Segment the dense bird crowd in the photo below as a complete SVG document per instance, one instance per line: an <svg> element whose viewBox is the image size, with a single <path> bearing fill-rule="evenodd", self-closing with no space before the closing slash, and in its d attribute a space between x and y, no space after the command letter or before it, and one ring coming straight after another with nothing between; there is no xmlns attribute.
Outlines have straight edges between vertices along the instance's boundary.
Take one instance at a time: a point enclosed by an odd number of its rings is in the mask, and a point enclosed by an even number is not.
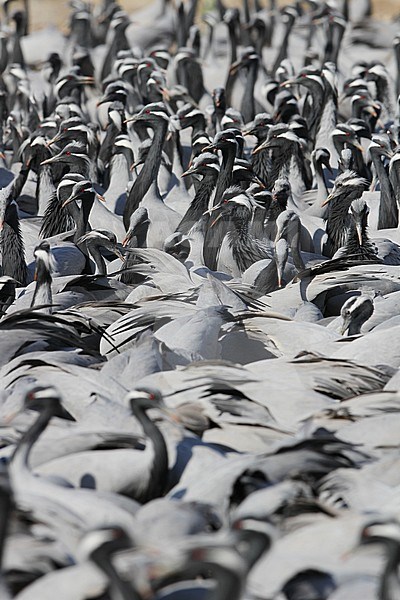
<svg viewBox="0 0 400 600"><path fill-rule="evenodd" d="M31 33L28 0L17 11L12 0L2 1L0 51L0 567L0 599L37 600L399 600L400 596L400 244L399 221L400 191L400 21L381 23L365 0L309 0L279 7L274 0L244 0L240 9L228 7L221 0L207 13L197 0L163 1L130 17L115 0L72 1L68 36L55 29Z"/></svg>

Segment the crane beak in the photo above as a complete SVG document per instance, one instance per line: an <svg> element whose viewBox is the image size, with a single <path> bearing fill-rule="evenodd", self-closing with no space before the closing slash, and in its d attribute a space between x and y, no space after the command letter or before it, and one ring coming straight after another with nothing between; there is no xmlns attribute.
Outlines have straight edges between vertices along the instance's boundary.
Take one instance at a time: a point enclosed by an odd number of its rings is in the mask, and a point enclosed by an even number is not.
<svg viewBox="0 0 400 600"><path fill-rule="evenodd" d="M196 174L196 172L195 168L191 167L189 167L186 171L181 174L181 177L186 177L191 175Z"/></svg>
<svg viewBox="0 0 400 600"><path fill-rule="evenodd" d="M104 203L106 203L106 200L104 196L96 192L95 193L95 194L98 200ZM94 189L93 191L95 191Z"/></svg>
<svg viewBox="0 0 400 600"><path fill-rule="evenodd" d="M165 100L169 102L171 100L171 96L169 90L166 88L162 88L162 96Z"/></svg>
<svg viewBox="0 0 400 600"><path fill-rule="evenodd" d="M258 146L257 147L253 149L251 154L254 155L258 154L261 151L270 147L268 144L268 142L264 142Z"/></svg>
<svg viewBox="0 0 400 600"><path fill-rule="evenodd" d="M45 160L40 163L41 166L49 164L52 164L57 161L57 156L59 155L55 155L55 156L49 158Z"/></svg>
<svg viewBox="0 0 400 600"><path fill-rule="evenodd" d="M8 425L22 412L23 412L22 408L19 409L14 411L5 416L2 421L2 425Z"/></svg>
<svg viewBox="0 0 400 600"><path fill-rule="evenodd" d="M356 227L357 235L360 246L362 246L362 230L361 223L357 222L356 225Z"/></svg>
<svg viewBox="0 0 400 600"><path fill-rule="evenodd" d="M62 207L63 208L70 204L71 203L79 197L76 195L72 195L69 197L63 202Z"/></svg>
<svg viewBox="0 0 400 600"><path fill-rule="evenodd" d="M211 228L215 226L218 221L222 218L223 214L224 213L220 212L215 219L211 222L210 227ZM219 206L217 207L215 207L214 210L217 208L219 208Z"/></svg>
<svg viewBox="0 0 400 600"><path fill-rule="evenodd" d="M95 78L91 76L85 76L77 79L77 83L80 85L91 85L95 83Z"/></svg>
<svg viewBox="0 0 400 600"><path fill-rule="evenodd" d="M125 249L128 245L130 240L133 236L133 232L130 232L128 231L125 237L122 242L122 245Z"/></svg>
<svg viewBox="0 0 400 600"><path fill-rule="evenodd" d="M255 174L253 174L252 179L253 182L258 184L260 188L265 189L266 189L266 184Z"/></svg>
<svg viewBox="0 0 400 600"><path fill-rule="evenodd" d="M331 192L326 199L321 205L321 207L325 207L332 199L334 196L332 192Z"/></svg>
<svg viewBox="0 0 400 600"><path fill-rule="evenodd" d="M45 147L48 148L55 143L58 142L61 136L58 134L55 136L50 140L46 143Z"/></svg>
<svg viewBox="0 0 400 600"><path fill-rule="evenodd" d="M229 74L231 75L235 75L238 72L242 65L242 61L236 61L236 62L232 64L229 70Z"/></svg>
<svg viewBox="0 0 400 600"><path fill-rule="evenodd" d="M125 257L120 250L116 247L113 250L113 251L119 259L120 258L123 262L125 259Z"/></svg>
<svg viewBox="0 0 400 600"><path fill-rule="evenodd" d="M364 153L364 149L360 143L356 142L355 142L351 144L361 152Z"/></svg>
<svg viewBox="0 0 400 600"><path fill-rule="evenodd" d="M139 159L138 160L132 163L130 167L130 171L132 172L133 171L144 162L143 160Z"/></svg>
<svg viewBox="0 0 400 600"><path fill-rule="evenodd" d="M281 88L290 87L293 85L297 84L297 81L294 79L289 79L283 82L278 86Z"/></svg>
<svg viewBox="0 0 400 600"><path fill-rule="evenodd" d="M340 335L343 337L348 329L349 329L350 323L350 318L344 318L343 321L342 325L340 329Z"/></svg>
<svg viewBox="0 0 400 600"><path fill-rule="evenodd" d="M133 123L139 121L140 119L140 115L138 114L129 118L124 121L125 124L129 123Z"/></svg>

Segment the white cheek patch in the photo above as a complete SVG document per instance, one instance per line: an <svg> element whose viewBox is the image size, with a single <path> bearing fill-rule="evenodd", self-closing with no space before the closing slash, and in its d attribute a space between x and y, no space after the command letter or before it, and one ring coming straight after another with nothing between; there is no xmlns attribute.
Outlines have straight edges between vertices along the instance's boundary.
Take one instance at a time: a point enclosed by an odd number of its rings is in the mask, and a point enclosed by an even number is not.
<svg viewBox="0 0 400 600"><path fill-rule="evenodd" d="M34 255L37 261L42 261L48 271L51 272L56 269L56 262L51 252L47 252L47 251L40 249L38 249L34 251Z"/></svg>

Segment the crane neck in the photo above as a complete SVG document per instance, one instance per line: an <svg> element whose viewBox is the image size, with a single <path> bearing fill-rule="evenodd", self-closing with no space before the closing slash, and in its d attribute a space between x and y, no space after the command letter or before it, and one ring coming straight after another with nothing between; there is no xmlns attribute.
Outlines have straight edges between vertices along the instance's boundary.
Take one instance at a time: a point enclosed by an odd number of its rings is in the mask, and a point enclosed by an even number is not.
<svg viewBox="0 0 400 600"><path fill-rule="evenodd" d="M378 224L377 229L393 228L397 228L399 219L397 202L393 192L392 186L388 174L379 154L372 148L370 153L380 185L380 198L378 220Z"/></svg>
<svg viewBox="0 0 400 600"><path fill-rule="evenodd" d="M217 172L212 172L212 173L205 175L198 188L197 192L184 216L176 229L176 230L186 235L192 227L201 217L208 207L212 192L215 186L217 177Z"/></svg>
<svg viewBox="0 0 400 600"><path fill-rule="evenodd" d="M79 210L75 202L73 202L69 205L72 209L71 214L76 224L76 227L74 237L74 243L77 244L77 241L90 230L89 223L89 217L95 198L95 194L92 192L85 192L81 197L81 207ZM77 246L82 250L85 246L83 243Z"/></svg>
<svg viewBox="0 0 400 600"><path fill-rule="evenodd" d="M123 216L124 226L128 230L131 215L138 206L149 189L152 182L157 180L159 170L162 156L162 151L168 128L168 122L161 118L154 130L154 134L152 143L143 166L132 187L129 193L125 207Z"/></svg>
<svg viewBox="0 0 400 600"><path fill-rule="evenodd" d="M247 76L248 74L247 80L242 99L241 108L241 112L243 116L245 124L254 120L255 114L255 106L254 91L257 78L259 65L257 60L252 60L249 66Z"/></svg>
<svg viewBox="0 0 400 600"><path fill-rule="evenodd" d="M271 73L272 75L276 75L275 74L282 61L287 58L288 50L288 43L291 31L293 27L294 23L294 18L289 16L285 29L283 39L280 45L280 49L278 54L275 60Z"/></svg>
<svg viewBox="0 0 400 600"><path fill-rule="evenodd" d="M219 175L217 180L216 189L213 205L217 205L221 201L224 191L231 185L232 181L232 175L236 154L236 145L230 144L228 148L224 148L222 152L223 159L222 164Z"/></svg>
<svg viewBox="0 0 400 600"><path fill-rule="evenodd" d="M46 305L46 307L40 310L43 313L48 314L52 314L52 290L51 286L52 282L52 278L50 273L46 267L41 263L36 266L36 274L37 278L34 292L31 303L31 307Z"/></svg>
<svg viewBox="0 0 400 600"><path fill-rule="evenodd" d="M91 245L88 249L89 253L93 259L96 264L95 275L107 276L106 264L104 259L101 253L98 245Z"/></svg>
<svg viewBox="0 0 400 600"><path fill-rule="evenodd" d="M14 466L19 467L19 470L29 471L29 458L32 447L47 427L53 415L50 403L45 409L40 411L38 416L34 422L23 435L20 440L12 456L12 462Z"/></svg>
<svg viewBox="0 0 400 600"><path fill-rule="evenodd" d="M147 409L143 408L136 403L132 403L132 411L134 415L140 423L145 434L152 444L154 453L153 462L150 474L148 487L143 493L139 501L146 502L152 499L160 497L164 492L166 488L168 479L168 456L167 449L164 438L159 429L147 415Z"/></svg>

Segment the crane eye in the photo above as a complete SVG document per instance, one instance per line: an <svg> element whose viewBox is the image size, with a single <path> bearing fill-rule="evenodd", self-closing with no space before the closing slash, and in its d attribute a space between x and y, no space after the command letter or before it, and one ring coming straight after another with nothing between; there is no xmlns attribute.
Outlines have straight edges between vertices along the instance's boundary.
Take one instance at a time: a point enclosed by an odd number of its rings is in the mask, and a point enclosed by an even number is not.
<svg viewBox="0 0 400 600"><path fill-rule="evenodd" d="M148 395L148 396L150 400L155 400L155 394L151 393Z"/></svg>
<svg viewBox="0 0 400 600"><path fill-rule="evenodd" d="M71 154L70 150L69 152L68 150L65 154L67 155L65 156L70 156Z"/></svg>
<svg viewBox="0 0 400 600"><path fill-rule="evenodd" d="M146 110L145 113L146 114L150 114L150 110Z"/></svg>

